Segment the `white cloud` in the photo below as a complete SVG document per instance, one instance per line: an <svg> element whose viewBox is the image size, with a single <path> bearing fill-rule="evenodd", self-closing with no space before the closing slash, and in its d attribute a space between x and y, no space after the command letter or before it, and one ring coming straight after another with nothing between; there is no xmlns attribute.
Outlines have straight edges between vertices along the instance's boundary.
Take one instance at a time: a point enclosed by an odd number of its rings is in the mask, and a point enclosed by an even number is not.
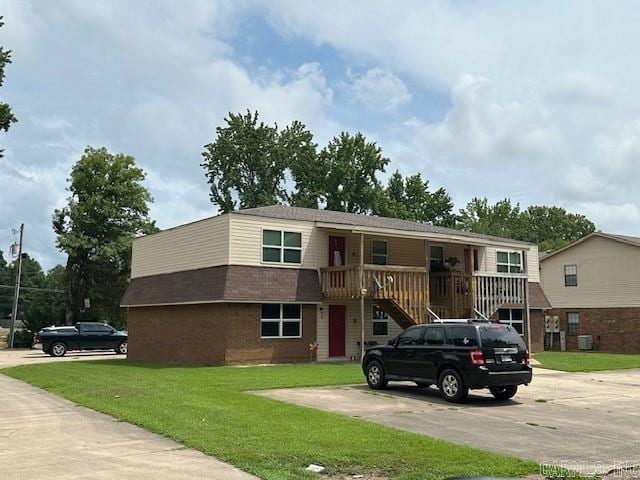
<svg viewBox="0 0 640 480"><path fill-rule="evenodd" d="M391 72L380 68L373 68L361 75L350 75L352 82L348 89L358 101L366 107L375 110L386 112L394 111L399 107L408 103L411 99L411 95L403 81Z"/></svg>
<svg viewBox="0 0 640 480"><path fill-rule="evenodd" d="M640 199L633 184L640 175L640 126L640 66L634 61L631 46L640 42L638 10L633 2L610 4L583 1L516 3L494 2L484 3L425 1L404 2L401 9L395 2L374 3L365 2L331 3L316 10L310 1L269 2L272 24L285 35L333 47L348 58L380 64L399 74L411 77L414 88L450 96L451 106L441 118L426 120L419 114L405 123L405 133L385 125L378 133L392 159L397 158L406 172L418 170L451 190L460 204L476 194L496 199L507 196L524 204L555 203L595 214L600 228L640 235L640 223L621 220L616 212L629 211L631 215L640 208ZM610 205L612 215L602 214Z"/></svg>
<svg viewBox="0 0 640 480"><path fill-rule="evenodd" d="M106 146L112 151L132 154L149 174L147 184L156 200L151 212L162 228L216 212L208 199L208 186L200 164L203 145L213 140L216 128L230 111L259 110L263 121L283 125L299 118L321 138L339 129L326 113L334 95L318 63L302 63L292 70L275 67L251 74L233 55L233 36L237 34L237 18L245 10L243 3L192 1L187 8L177 8L174 2L122 2L94 3L79 1L52 3L11 2L11 18L5 17L3 46L14 50L14 63L9 67L3 93L20 120L2 139L6 157L2 164L3 199L0 220L0 249L5 250L11 239L7 237L10 228L24 220L29 223L27 245L48 266L65 260L55 250L50 218L54 208L64 204L66 179L73 162L79 158L86 145Z"/></svg>

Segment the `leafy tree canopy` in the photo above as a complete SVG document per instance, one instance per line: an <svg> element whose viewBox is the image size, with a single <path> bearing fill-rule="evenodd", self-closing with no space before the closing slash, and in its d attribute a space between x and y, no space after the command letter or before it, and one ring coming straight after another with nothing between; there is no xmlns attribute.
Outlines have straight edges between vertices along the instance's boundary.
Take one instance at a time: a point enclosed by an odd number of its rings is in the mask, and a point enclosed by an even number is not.
<svg viewBox="0 0 640 480"><path fill-rule="evenodd" d="M509 199L499 201L492 205L488 203L487 199L474 198L460 212L459 227L465 230L481 233L506 237L536 243L542 251L558 249L596 230L595 225L583 215L570 213L561 207L538 206L531 206L522 212L518 204L513 205Z"/></svg>
<svg viewBox="0 0 640 480"><path fill-rule="evenodd" d="M379 173L383 172L390 160L383 156L381 148L374 142L370 142L359 132L354 135L344 132L331 140L327 146L320 152L318 160L322 170L325 174L324 180L317 180L323 187L326 209L354 213L374 213L379 211L384 200L384 191L377 177Z"/></svg>
<svg viewBox="0 0 640 480"><path fill-rule="evenodd" d="M128 155L109 153L106 148L87 147L82 157L72 168L68 189L71 194L65 207L54 212L53 227L57 235L57 247L68 255L66 271L68 297L67 306L72 321L78 321L81 317L117 323L122 320L119 303L126 287L130 269L131 241L137 235L153 232L157 229L149 217L149 204L153 199L142 183L145 177L143 170L136 166L134 158ZM89 310L85 312L84 298L89 298L91 303Z"/></svg>
<svg viewBox="0 0 640 480"><path fill-rule="evenodd" d="M10 106L6 103L0 101L0 130L4 131L8 131L12 123L17 122L17 119L13 113ZM0 87L3 85L5 77L5 69L6 65L11 63L11 50L6 50L0 46ZM3 16L0 16L0 28L5 24L2 21ZM0 157L1 159L3 150L0 149Z"/></svg>
<svg viewBox="0 0 640 480"><path fill-rule="evenodd" d="M202 164L210 186L210 199L224 213L240 208L249 208L286 202L290 198L285 186L285 172L291 165L299 178L304 179L303 169L314 162L316 146L311 135L301 123L297 122L281 131L276 126L270 126L258 121L259 114L248 111L244 115L231 113L225 118L226 126L217 128L215 141L205 146L202 156L204 160ZM302 187L295 199L298 204L313 204L314 193L312 188Z"/></svg>
<svg viewBox="0 0 640 480"><path fill-rule="evenodd" d="M390 178L385 190L386 199L380 212L382 215L438 225L451 227L455 226L456 217L453 211L453 202L450 196L444 189L440 188L434 192L429 191L429 180L423 180L420 173L404 178L397 170Z"/></svg>

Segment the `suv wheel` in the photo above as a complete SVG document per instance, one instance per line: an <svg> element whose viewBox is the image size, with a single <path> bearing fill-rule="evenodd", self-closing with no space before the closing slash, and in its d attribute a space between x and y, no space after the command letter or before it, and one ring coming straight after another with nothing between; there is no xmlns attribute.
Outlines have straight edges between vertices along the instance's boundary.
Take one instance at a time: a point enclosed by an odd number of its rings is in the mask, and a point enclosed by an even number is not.
<svg viewBox="0 0 640 480"><path fill-rule="evenodd" d="M501 400L507 400L511 398L516 394L517 390L517 385L509 385L511 386L492 387L489 389L491 393L496 399Z"/></svg>
<svg viewBox="0 0 640 480"><path fill-rule="evenodd" d="M126 355L128 350L128 342L125 340L120 343L116 349L115 348L116 353Z"/></svg>
<svg viewBox="0 0 640 480"><path fill-rule="evenodd" d="M388 382L383 368L381 364L377 361L372 361L367 365L366 372L366 376L367 382L370 388L378 390L386 388Z"/></svg>
<svg viewBox="0 0 640 480"><path fill-rule="evenodd" d="M464 402L468 396L468 389L459 373L452 369L447 369L441 373L438 384L441 394L446 401L455 403L460 402Z"/></svg>
<svg viewBox="0 0 640 480"><path fill-rule="evenodd" d="M51 356L56 357L61 357L65 355L67 350L67 348L65 344L61 342L56 342L51 345L51 346L49 350Z"/></svg>

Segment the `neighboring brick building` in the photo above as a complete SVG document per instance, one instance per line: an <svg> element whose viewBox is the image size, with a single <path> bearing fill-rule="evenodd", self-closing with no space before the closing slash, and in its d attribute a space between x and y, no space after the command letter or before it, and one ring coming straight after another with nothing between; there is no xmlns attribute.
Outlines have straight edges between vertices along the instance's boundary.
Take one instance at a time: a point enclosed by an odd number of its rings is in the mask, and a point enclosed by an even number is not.
<svg viewBox="0 0 640 480"><path fill-rule="evenodd" d="M549 306L539 286L538 250L533 244L388 218L282 206L274 206L232 212L135 239L133 244L131 282L121 303L128 313L129 359L152 361L200 364L279 362L359 358L362 344L385 343L411 324L428 322L432 312L443 318L470 318L479 313L511 325L528 341L529 335L534 352L542 347L542 311ZM318 343L317 353L310 352L309 344Z"/></svg>
<svg viewBox="0 0 640 480"><path fill-rule="evenodd" d="M600 351L630 353L640 353L640 237L617 235L595 232L566 247L541 258L541 278L543 289L553 307L549 314L559 316L561 329L566 332L567 350L578 350L578 335L591 335L593 339L593 348Z"/></svg>

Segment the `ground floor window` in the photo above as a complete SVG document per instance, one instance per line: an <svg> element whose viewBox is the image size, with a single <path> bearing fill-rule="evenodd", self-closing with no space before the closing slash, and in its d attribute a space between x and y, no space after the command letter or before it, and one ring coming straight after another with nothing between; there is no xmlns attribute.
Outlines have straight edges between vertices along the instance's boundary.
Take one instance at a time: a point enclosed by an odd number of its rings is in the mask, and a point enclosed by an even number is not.
<svg viewBox="0 0 640 480"><path fill-rule="evenodd" d="M302 327L301 304L263 304L261 308L261 338L300 338Z"/></svg>
<svg viewBox="0 0 640 480"><path fill-rule="evenodd" d="M384 336L388 335L388 330L389 318L387 314L377 305L373 305L373 336Z"/></svg>
<svg viewBox="0 0 640 480"><path fill-rule="evenodd" d="M523 310L521 309L500 309L498 312L498 318L500 323L506 324L512 326L520 335L524 335Z"/></svg>
<svg viewBox="0 0 640 480"><path fill-rule="evenodd" d="M578 312L567 312L567 334L572 335L579 335L579 327L580 321Z"/></svg>

